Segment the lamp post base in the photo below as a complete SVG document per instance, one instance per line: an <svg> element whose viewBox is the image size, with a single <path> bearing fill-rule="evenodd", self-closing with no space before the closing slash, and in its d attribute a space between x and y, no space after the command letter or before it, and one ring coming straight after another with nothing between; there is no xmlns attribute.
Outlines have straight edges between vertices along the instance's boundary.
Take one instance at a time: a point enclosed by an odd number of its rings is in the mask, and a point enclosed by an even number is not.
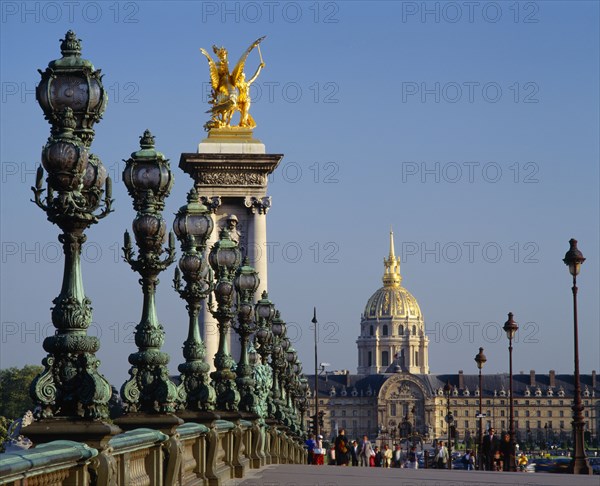
<svg viewBox="0 0 600 486"><path fill-rule="evenodd" d="M55 417L50 419L44 419L37 421L22 429L22 433L32 441L34 445L37 445L57 440L69 440L86 443L90 447L100 450L104 449L111 438L123 432L117 425L98 420L79 420L59 417Z"/></svg>

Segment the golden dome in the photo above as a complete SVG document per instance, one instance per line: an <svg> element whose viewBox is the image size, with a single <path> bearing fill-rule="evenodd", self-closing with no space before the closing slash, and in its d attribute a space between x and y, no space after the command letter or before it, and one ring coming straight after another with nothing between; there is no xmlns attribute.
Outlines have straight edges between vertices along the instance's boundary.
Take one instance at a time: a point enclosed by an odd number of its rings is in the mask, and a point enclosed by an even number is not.
<svg viewBox="0 0 600 486"><path fill-rule="evenodd" d="M402 319L411 318L422 319L421 311L415 297L406 289L399 285L395 287L389 287L385 286L379 289L370 297L365 308L364 315L365 319L372 319L387 318Z"/></svg>
<svg viewBox="0 0 600 486"><path fill-rule="evenodd" d="M393 231L390 231L390 252L388 258L384 259L384 271L383 280L384 286L379 289L370 297L365 308L364 315L365 319L391 318L396 319L422 319L422 314L416 299L410 292L401 285L402 279L400 272L400 258L396 257L394 251Z"/></svg>

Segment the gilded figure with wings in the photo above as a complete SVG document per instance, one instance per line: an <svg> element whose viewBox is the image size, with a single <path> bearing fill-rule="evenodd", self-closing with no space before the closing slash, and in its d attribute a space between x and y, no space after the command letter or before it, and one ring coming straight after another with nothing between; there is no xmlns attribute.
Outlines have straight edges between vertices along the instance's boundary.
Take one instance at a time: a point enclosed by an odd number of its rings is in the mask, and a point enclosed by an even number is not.
<svg viewBox="0 0 600 486"><path fill-rule="evenodd" d="M259 45L266 36L262 36L249 46L239 60L232 72L229 71L228 56L228 51L222 47L213 46L213 52L217 55L218 61L214 61L205 49L201 48L201 53L208 59L212 88L211 109L207 111L211 114L211 120L204 125L205 129L231 127L232 118L236 111L240 111L240 119L238 127L253 128L257 125L249 112L251 102L250 95L250 86L257 78L265 65L262 59ZM257 46L261 61L253 76L247 80L244 71L245 63L249 54Z"/></svg>

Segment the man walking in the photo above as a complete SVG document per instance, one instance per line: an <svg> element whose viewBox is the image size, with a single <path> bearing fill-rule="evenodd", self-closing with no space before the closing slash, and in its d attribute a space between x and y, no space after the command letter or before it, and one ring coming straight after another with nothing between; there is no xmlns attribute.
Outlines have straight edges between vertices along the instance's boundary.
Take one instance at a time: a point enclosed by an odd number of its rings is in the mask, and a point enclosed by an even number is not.
<svg viewBox="0 0 600 486"><path fill-rule="evenodd" d="M499 448L498 438L494 435L495 431L492 427L488 430L488 434L483 438L482 449L482 454L484 458L485 466L486 470L490 471L494 469L494 457Z"/></svg>
<svg viewBox="0 0 600 486"><path fill-rule="evenodd" d="M370 460L372 453L372 447L371 443L368 439L367 435L364 435L360 446L359 453L359 461L361 466L370 467Z"/></svg>
<svg viewBox="0 0 600 486"><path fill-rule="evenodd" d="M353 440L350 448L351 456L352 466L358 466L358 445L356 440Z"/></svg>
<svg viewBox="0 0 600 486"><path fill-rule="evenodd" d="M436 466L439 469L446 469L449 458L448 450L444 445L443 441L439 442L438 450L435 456Z"/></svg>

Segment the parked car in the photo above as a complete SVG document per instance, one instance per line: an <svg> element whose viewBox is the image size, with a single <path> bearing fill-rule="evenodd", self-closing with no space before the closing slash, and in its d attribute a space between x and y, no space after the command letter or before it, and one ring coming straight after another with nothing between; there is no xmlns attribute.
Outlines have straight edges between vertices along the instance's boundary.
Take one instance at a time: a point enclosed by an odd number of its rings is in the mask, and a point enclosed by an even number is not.
<svg viewBox="0 0 600 486"><path fill-rule="evenodd" d="M592 468L594 476L595 475L600 475L600 457L592 457L594 458L589 458L589 463Z"/></svg>
<svg viewBox="0 0 600 486"><path fill-rule="evenodd" d="M570 462L571 464L571 458L567 457L561 457L553 459L536 459L535 464L535 472L565 473L568 473Z"/></svg>

